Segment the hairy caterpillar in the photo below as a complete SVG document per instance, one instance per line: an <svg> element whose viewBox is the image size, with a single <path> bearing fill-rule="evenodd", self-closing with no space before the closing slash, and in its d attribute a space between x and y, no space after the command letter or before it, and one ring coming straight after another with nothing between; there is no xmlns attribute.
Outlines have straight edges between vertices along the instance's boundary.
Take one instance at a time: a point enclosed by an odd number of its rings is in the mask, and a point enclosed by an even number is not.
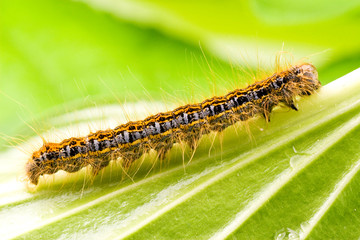
<svg viewBox="0 0 360 240"><path fill-rule="evenodd" d="M75 172L86 166L91 165L94 176L112 160L121 157L127 166L144 154L153 149L157 151L160 159L163 159L174 143L185 142L192 147L201 136L212 131L221 131L227 127L239 121L244 121L260 113L269 121L271 112L274 106L282 103L297 111L294 101L295 96L310 95L321 86L316 69L313 65L305 63L274 74L262 81L254 83L243 89L236 89L223 96L218 96L207 99L200 103L181 106L172 111L152 115L143 120L122 124L113 129L101 130L84 137L74 137L66 139L59 143L45 142L41 148L33 153L26 165L27 177L32 184L38 184L39 177L45 174L52 174L60 170Z"/></svg>

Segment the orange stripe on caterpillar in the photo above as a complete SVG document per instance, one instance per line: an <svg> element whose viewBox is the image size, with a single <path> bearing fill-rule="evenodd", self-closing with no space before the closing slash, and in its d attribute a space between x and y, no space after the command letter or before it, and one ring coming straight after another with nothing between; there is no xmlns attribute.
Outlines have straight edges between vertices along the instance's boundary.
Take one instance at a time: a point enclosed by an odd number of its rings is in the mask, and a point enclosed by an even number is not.
<svg viewBox="0 0 360 240"><path fill-rule="evenodd" d="M185 105L171 111L150 116L144 120L123 124L113 129L101 130L84 137L74 137L66 139L59 143L44 143L40 149L34 152L26 165L27 176L30 182L36 185L40 176L47 174L52 174L60 170L75 172L86 166L91 165L95 175L102 169L107 166L112 159L122 158L127 166L151 149L155 149L162 159L175 142L185 142L194 147L197 140L204 134L214 131L221 131L227 127L239 121L244 121L258 114L262 114L267 121L274 106L283 103L296 111L294 100L295 96L310 95L321 86L316 69L313 65L305 63L274 74L262 81L254 83L243 89L236 89L223 96L212 97L200 103Z"/></svg>

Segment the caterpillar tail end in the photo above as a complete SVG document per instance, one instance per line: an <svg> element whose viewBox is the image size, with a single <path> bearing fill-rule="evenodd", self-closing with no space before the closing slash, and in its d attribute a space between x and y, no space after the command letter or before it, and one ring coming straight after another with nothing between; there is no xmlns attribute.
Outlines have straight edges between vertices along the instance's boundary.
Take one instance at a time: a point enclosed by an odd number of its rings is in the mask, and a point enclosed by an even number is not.
<svg viewBox="0 0 360 240"><path fill-rule="evenodd" d="M28 162L26 165L26 174L28 183L29 183L36 186L38 184L39 178L41 174L40 173L41 171L39 167L33 162Z"/></svg>

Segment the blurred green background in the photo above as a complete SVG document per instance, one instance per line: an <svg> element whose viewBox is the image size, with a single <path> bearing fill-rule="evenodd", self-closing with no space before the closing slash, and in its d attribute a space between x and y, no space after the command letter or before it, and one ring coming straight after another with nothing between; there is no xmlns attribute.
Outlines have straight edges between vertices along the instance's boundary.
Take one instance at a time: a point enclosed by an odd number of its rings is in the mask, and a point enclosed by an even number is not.
<svg viewBox="0 0 360 240"><path fill-rule="evenodd" d="M212 81L216 81L216 85L227 89L232 83L249 82L244 78L226 80L234 77L233 69L238 65L245 65L256 70L258 64L267 64L275 58L277 52L283 49L290 52L296 60L307 56L318 68L321 82L325 84L359 67L360 63L360 1L282 1L270 2L262 0L252 1L165 1L161 0L149 1L125 1L105 0L73 1L63 0L53 1L37 0L33 1L3 0L0 5L0 133L9 136L23 133L20 128L35 118L71 110L83 106L120 101L149 100L149 97L161 100L164 93L181 98L190 99L199 92L204 95L211 95L214 91ZM213 72L209 68L204 56L208 59Z"/></svg>

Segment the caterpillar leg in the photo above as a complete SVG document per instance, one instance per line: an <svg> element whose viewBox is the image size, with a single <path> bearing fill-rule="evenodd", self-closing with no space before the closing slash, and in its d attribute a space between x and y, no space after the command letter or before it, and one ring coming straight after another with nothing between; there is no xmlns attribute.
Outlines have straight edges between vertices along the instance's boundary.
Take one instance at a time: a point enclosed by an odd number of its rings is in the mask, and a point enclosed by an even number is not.
<svg viewBox="0 0 360 240"><path fill-rule="evenodd" d="M131 165L134 161L138 159L142 156L143 152L137 151L138 152L132 151L128 151L130 152L123 153L122 152L121 157L123 160L122 165L124 169L129 169Z"/></svg>
<svg viewBox="0 0 360 240"><path fill-rule="evenodd" d="M261 111L264 118L265 118L266 122L270 122L270 114L274 106L277 105L278 101L275 99L269 98L265 98L267 99L264 99L262 104L261 105L261 109L258 111Z"/></svg>
<svg viewBox="0 0 360 240"><path fill-rule="evenodd" d="M293 100L287 100L289 101L285 101L284 104L290 108L296 111L298 111L298 109L295 105Z"/></svg>
<svg viewBox="0 0 360 240"><path fill-rule="evenodd" d="M99 172L103 168L108 166L111 160L111 159L110 155L103 158L98 158L93 160L90 164L92 167L92 172L93 176L96 176Z"/></svg>
<svg viewBox="0 0 360 240"><path fill-rule="evenodd" d="M163 144L155 148L156 152L157 150L158 158L160 161L164 159L173 145L173 142L169 143Z"/></svg>

